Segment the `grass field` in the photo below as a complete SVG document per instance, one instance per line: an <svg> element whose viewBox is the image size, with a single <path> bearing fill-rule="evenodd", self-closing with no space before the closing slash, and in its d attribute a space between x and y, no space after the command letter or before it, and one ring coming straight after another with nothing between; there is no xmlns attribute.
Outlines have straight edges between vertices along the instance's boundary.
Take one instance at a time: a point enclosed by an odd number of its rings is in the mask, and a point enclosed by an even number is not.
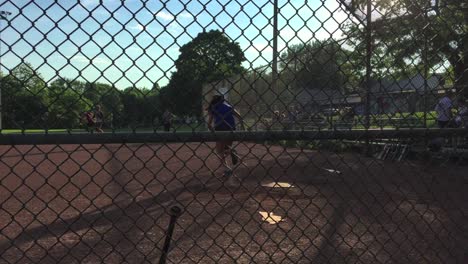
<svg viewBox="0 0 468 264"><path fill-rule="evenodd" d="M370 129L405 127L413 126L418 127L423 127L424 112L418 112L413 114L407 113L399 113L391 115L382 114L380 115L372 115L370 121ZM271 119L266 118L267 122L269 122L273 129L293 128L296 129L314 129L310 126L316 125L311 121L302 121L297 124L273 124ZM196 124L190 125L182 124L178 124L173 126L173 131L185 132L190 131L206 131L204 124ZM104 128L104 132L153 132L156 128L144 127L138 127L134 129L128 128L115 128L117 129ZM253 119L247 119L243 121L247 128L251 128L255 130L262 130L266 128L268 124L261 123L265 120ZM0 133L5 134L13 134L23 133L27 134L38 133L45 133L45 129L28 129L24 130L18 129L2 129ZM48 129L48 133L82 133L87 131L83 128L69 129L59 128L55 128L51 129ZM353 119L351 129L365 129L364 125L365 121L363 116L358 116ZM428 112L426 124L428 128L436 127L435 112ZM333 124L342 122L339 116L334 116L326 123L324 128L329 128L330 126L329 121ZM160 125L155 131L161 132L164 130Z"/></svg>
<svg viewBox="0 0 468 264"><path fill-rule="evenodd" d="M24 130L18 129L3 129L1 130L0 130L2 134L24 133L28 134L39 133L45 133L46 131L46 130L42 129L28 129ZM49 129L47 130L50 133L58 133L67 132L67 130L65 129ZM71 131L81 132L85 130L83 129L75 129Z"/></svg>

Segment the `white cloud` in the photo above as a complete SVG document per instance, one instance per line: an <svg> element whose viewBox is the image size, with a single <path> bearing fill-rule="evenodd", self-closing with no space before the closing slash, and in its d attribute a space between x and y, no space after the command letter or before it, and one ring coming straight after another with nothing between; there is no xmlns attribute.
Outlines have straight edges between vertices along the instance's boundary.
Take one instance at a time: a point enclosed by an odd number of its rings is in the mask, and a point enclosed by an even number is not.
<svg viewBox="0 0 468 264"><path fill-rule="evenodd" d="M157 12L156 17L166 21L171 20L175 19L173 18L175 17L171 14L167 12L163 11L162 11L158 13Z"/></svg>
<svg viewBox="0 0 468 264"><path fill-rule="evenodd" d="M95 58L91 60L88 58L84 56L80 55L76 55L71 58L72 61L76 61L82 63L99 64L109 64L110 62L108 59L100 57L95 57Z"/></svg>
<svg viewBox="0 0 468 264"><path fill-rule="evenodd" d="M86 7L100 5L101 0L80 0L81 5L82 5ZM117 0L104 0L103 3L104 4L113 4L119 1Z"/></svg>
<svg viewBox="0 0 468 264"><path fill-rule="evenodd" d="M258 43L254 43L247 48L246 53L248 53L251 55L259 56L261 54L266 53L271 54L273 51L273 49L271 45L267 42L256 42Z"/></svg>
<svg viewBox="0 0 468 264"><path fill-rule="evenodd" d="M108 59L104 58L97 57L93 59L92 62L94 64L107 64L111 63Z"/></svg>
<svg viewBox="0 0 468 264"><path fill-rule="evenodd" d="M178 18L183 19L193 19L193 15L186 11L183 12L177 15L177 17L176 17L172 14L166 11L162 11L160 12L159 12L155 15L156 17L161 19L164 21L168 21L177 20Z"/></svg>
<svg viewBox="0 0 468 264"><path fill-rule="evenodd" d="M303 28L297 31L289 27L286 28L281 30L279 34L279 37L283 40L287 42L291 40L298 40L302 42L305 42L309 40L314 37L314 33L309 29L307 28Z"/></svg>
<svg viewBox="0 0 468 264"><path fill-rule="evenodd" d="M175 23L171 23L168 27L168 29L171 33L176 34L181 33L179 32L183 31L183 28L179 25Z"/></svg>
<svg viewBox="0 0 468 264"><path fill-rule="evenodd" d="M177 15L182 18L193 18L193 15L186 11L182 12L181 14Z"/></svg>
<svg viewBox="0 0 468 264"><path fill-rule="evenodd" d="M288 43L288 45L292 44L301 43L306 43L312 40L321 40L328 39L332 37L337 37L341 34L341 30L331 29L333 28L326 29L328 28L323 27L314 32L307 28L303 28L297 31L291 28L286 28L280 31L279 38L280 38L279 42L283 43L284 42Z"/></svg>
<svg viewBox="0 0 468 264"><path fill-rule="evenodd" d="M137 25L130 26L129 28L134 30L141 31L145 30L145 26L144 26L140 24L135 24Z"/></svg>

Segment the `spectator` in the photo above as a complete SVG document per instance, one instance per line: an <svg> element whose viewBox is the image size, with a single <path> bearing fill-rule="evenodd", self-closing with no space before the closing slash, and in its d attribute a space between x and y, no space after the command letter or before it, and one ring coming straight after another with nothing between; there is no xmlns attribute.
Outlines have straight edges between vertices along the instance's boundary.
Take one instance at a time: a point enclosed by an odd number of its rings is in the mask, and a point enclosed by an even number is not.
<svg viewBox="0 0 468 264"><path fill-rule="evenodd" d="M164 130L168 132L171 129L172 125L173 115L170 111L166 110L165 111L162 117L162 121L164 128Z"/></svg>
<svg viewBox="0 0 468 264"><path fill-rule="evenodd" d="M274 122L278 122L278 123L282 121L282 118L279 111L277 110L276 110L272 113L274 113Z"/></svg>
<svg viewBox="0 0 468 264"><path fill-rule="evenodd" d="M86 130L91 133L94 128L96 122L95 121L94 113L91 111L87 111L82 114L82 122L85 123L86 127Z"/></svg>
<svg viewBox="0 0 468 264"><path fill-rule="evenodd" d="M455 118L455 122L457 126L457 127L461 127L468 128L468 107L467 102L463 99L459 99L457 102L458 109L457 114L457 115Z"/></svg>
<svg viewBox="0 0 468 264"><path fill-rule="evenodd" d="M452 119L453 98L453 94L451 90L447 90L444 97L440 99L435 108L435 109L437 116L437 123L439 128L444 128L449 127L450 122Z"/></svg>
<svg viewBox="0 0 468 264"><path fill-rule="evenodd" d="M102 127L103 125L104 115L101 109L101 107L100 105L96 105L94 113L95 121L95 128L96 132L102 133L103 132Z"/></svg>

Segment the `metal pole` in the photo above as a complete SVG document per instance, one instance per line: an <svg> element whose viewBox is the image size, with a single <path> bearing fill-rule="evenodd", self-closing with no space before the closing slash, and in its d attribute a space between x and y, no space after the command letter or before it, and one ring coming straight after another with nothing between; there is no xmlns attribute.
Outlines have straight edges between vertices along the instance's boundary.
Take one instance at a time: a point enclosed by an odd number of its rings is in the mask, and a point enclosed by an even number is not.
<svg viewBox="0 0 468 264"><path fill-rule="evenodd" d="M427 82L428 74L429 68L428 70L427 49L427 28L429 25L427 12L429 12L429 10L425 10L425 26L423 31L424 37L424 88L423 103L423 107L424 111L423 114L424 128L427 128L427 101L428 91Z"/></svg>
<svg viewBox="0 0 468 264"><path fill-rule="evenodd" d="M0 76L0 132L3 128L2 123L3 120L2 119L3 108L2 99L3 81L3 76ZM1 59L2 54L1 49L1 28L0 30L0 75L1 73L2 66ZM1 15L0 20L0 21L4 19L3 15ZM3 12L4 11L0 11L2 14Z"/></svg>
<svg viewBox="0 0 468 264"><path fill-rule="evenodd" d="M273 21L273 51L272 72L272 89L275 93L276 92L277 84L277 78L278 72L277 68L278 50L278 42L277 44L278 36L278 0L274 0Z"/></svg>
<svg viewBox="0 0 468 264"><path fill-rule="evenodd" d="M366 34L366 91L365 114L365 128L367 131L370 127L370 104L371 82L371 67L372 45L372 4L371 0L367 0L367 12L366 17L367 15ZM366 154L370 155L370 146L369 141L370 140L366 139Z"/></svg>
<svg viewBox="0 0 468 264"><path fill-rule="evenodd" d="M0 132L3 128L2 123L2 106L2 96L1 98L3 82L1 80L0 85ZM3 20L7 20L7 16L10 15L11 15L11 13L6 11L0 11L0 21ZM1 65L2 67L1 58L1 54L2 56L1 49L1 28L0 30L0 73L1 71Z"/></svg>
<svg viewBox="0 0 468 264"><path fill-rule="evenodd" d="M2 95L1 97L3 85L3 81L0 81L0 132L3 128L2 123L2 113L3 111L2 106L3 108L2 101ZM0 21L2 20L6 20L7 22L7 16L11 15L11 13L6 11L0 11ZM2 64L1 61L1 54L2 56L1 49L1 28L0 31L0 73L1 71Z"/></svg>

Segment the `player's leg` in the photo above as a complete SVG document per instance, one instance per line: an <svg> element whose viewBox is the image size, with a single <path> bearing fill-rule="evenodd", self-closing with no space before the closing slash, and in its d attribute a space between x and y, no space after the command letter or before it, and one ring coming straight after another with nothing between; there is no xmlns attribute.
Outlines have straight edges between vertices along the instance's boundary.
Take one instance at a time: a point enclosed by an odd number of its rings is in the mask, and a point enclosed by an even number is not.
<svg viewBox="0 0 468 264"><path fill-rule="evenodd" d="M95 127L94 123L90 122L89 122L87 126L88 130L88 132L92 133L95 129L94 125Z"/></svg>
<svg viewBox="0 0 468 264"><path fill-rule="evenodd" d="M103 132L102 127L102 123L100 122L96 122L95 127L96 132L101 133Z"/></svg>
<svg viewBox="0 0 468 264"><path fill-rule="evenodd" d="M225 145L225 154L226 156L229 155L231 156L232 164L235 165L239 162L239 157L238 157L236 152L232 145L233 145L233 142L231 141L227 141Z"/></svg>
<svg viewBox="0 0 468 264"><path fill-rule="evenodd" d="M227 166L226 160L225 149L225 143L223 141L220 141L216 142L216 151L218 155L223 166Z"/></svg>

